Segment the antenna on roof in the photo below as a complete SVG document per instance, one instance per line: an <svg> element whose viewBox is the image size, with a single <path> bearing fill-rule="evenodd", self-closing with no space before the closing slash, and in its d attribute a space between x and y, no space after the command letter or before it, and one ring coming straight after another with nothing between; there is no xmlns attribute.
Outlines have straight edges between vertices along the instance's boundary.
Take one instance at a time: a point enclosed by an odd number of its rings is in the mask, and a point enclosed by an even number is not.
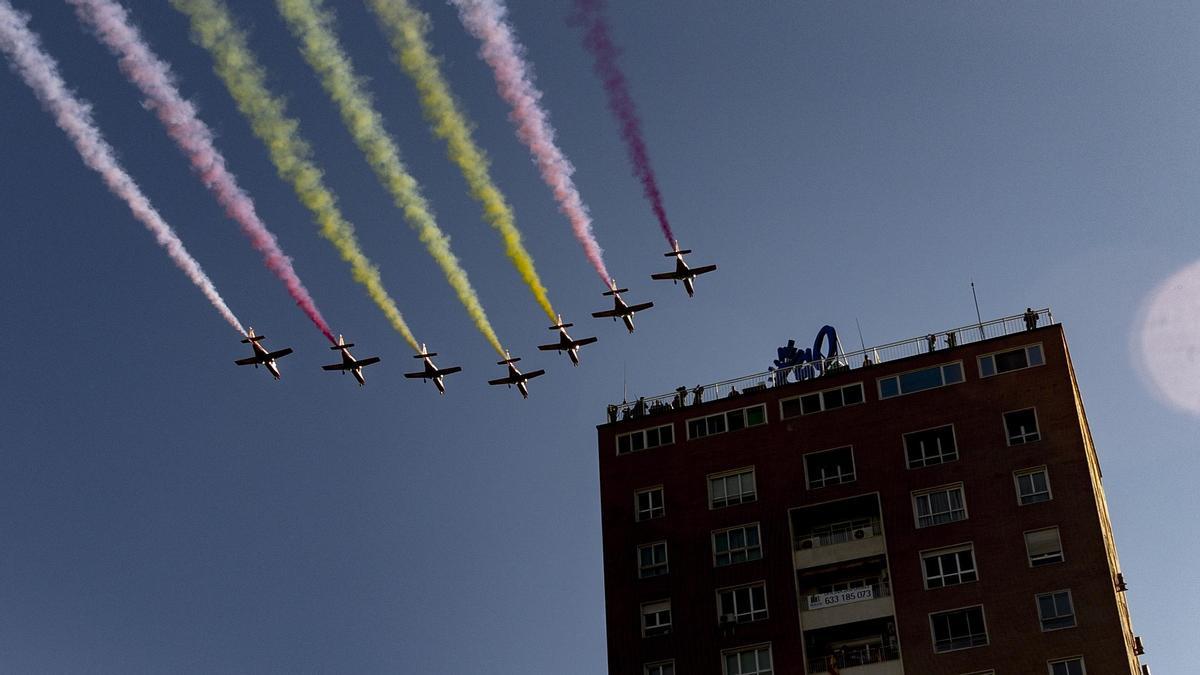
<svg viewBox="0 0 1200 675"><path fill-rule="evenodd" d="M627 361L623 360L623 403L627 403L627 384L626 371Z"/></svg>
<svg viewBox="0 0 1200 675"><path fill-rule="evenodd" d="M981 318L977 297L975 289L975 285L972 278L970 285L977 315L977 320L980 332L980 339L986 339Z"/></svg>
<svg viewBox="0 0 1200 675"><path fill-rule="evenodd" d="M863 334L862 332L861 325L857 316L855 320L856 321L856 325L860 339L860 343L861 347L864 352L866 351L865 342L863 338Z"/></svg>

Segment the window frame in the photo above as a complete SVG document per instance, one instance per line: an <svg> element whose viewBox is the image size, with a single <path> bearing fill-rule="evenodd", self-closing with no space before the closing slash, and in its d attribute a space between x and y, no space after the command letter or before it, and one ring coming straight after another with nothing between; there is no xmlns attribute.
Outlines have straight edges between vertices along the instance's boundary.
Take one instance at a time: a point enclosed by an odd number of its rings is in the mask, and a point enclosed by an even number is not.
<svg viewBox="0 0 1200 675"><path fill-rule="evenodd" d="M1047 673L1050 675L1054 675L1054 671L1053 666L1059 664L1068 664L1073 661L1078 661L1081 668L1081 675L1087 675L1087 669L1083 655L1075 655L1075 656L1055 658L1047 661Z"/></svg>
<svg viewBox="0 0 1200 675"><path fill-rule="evenodd" d="M675 443L674 424L669 424L657 425L616 434L614 438L614 443L616 447L616 456L622 456L632 454L670 445ZM655 431L657 437L661 440L652 446L647 444L647 433L650 431ZM671 431L671 440L666 443L661 442L662 428L669 428ZM633 443L632 438L637 435L640 435L642 439L642 447L633 450ZM630 438L630 449L623 451L621 449L621 440L624 438Z"/></svg>
<svg viewBox="0 0 1200 675"><path fill-rule="evenodd" d="M635 522L644 522L665 517L665 492L663 484L660 484L634 490L634 508ZM655 492L660 493L660 504L657 509L659 514L654 515L655 509L652 503L648 511L648 515L643 517L639 499L641 495L654 493Z"/></svg>
<svg viewBox="0 0 1200 675"><path fill-rule="evenodd" d="M988 646L990 645L990 634L988 629L985 608L982 603L978 603L971 605L932 612L928 613L928 622L930 629L930 633L934 654L941 654ZM934 617L938 615L942 615L969 610L975 608L979 609L985 641L980 644L974 644L964 647L959 647L951 649L944 649L940 650L937 648L938 640L935 629L934 622Z"/></svg>
<svg viewBox="0 0 1200 675"><path fill-rule="evenodd" d="M1024 531L1023 535L1026 551L1027 564L1029 568L1045 567L1052 565L1065 563L1065 547L1062 542L1061 529L1056 525L1052 526L1042 527ZM1041 563L1035 564L1029 550L1029 542L1028 535L1032 533L1047 531L1050 530L1056 530L1059 546L1059 559Z"/></svg>
<svg viewBox="0 0 1200 675"><path fill-rule="evenodd" d="M1048 592L1036 593L1034 597L1035 605L1042 633L1076 628L1078 625L1077 611L1074 605L1073 596L1071 589L1067 588ZM1065 593L1070 610L1069 616L1071 620L1070 625L1059 626L1050 628L1046 626L1047 619L1042 613L1041 598L1049 596L1052 602L1057 603L1057 595ZM1049 620L1066 618L1057 614Z"/></svg>
<svg viewBox="0 0 1200 675"><path fill-rule="evenodd" d="M962 360L956 360L914 369L877 378L877 393L881 401L885 400L964 383L965 379L965 368ZM938 368L941 384L912 391L903 391L900 384L900 378L910 374ZM953 382L947 382L945 368L955 365L959 366L960 380ZM884 380L895 380L896 394L884 395L883 386Z"/></svg>
<svg viewBox="0 0 1200 675"><path fill-rule="evenodd" d="M737 565L762 560L765 556L764 544L762 535L761 520L732 526L710 530L710 542L713 568L731 567ZM722 553L718 552L717 541L718 535L725 534L738 530L748 531L752 529L757 533L757 546L752 548L748 543L738 548L730 546ZM736 561L732 559L735 551L745 551L746 555L744 560ZM729 556L730 561L723 564L718 563L718 555ZM750 551L756 548L758 552L758 557L750 557ZM743 538L748 542L748 535Z"/></svg>
<svg viewBox="0 0 1200 675"><path fill-rule="evenodd" d="M673 610L671 600L668 596L668 598L645 602L640 603L641 635L643 639L671 634L673 631ZM655 630L666 628L660 632L648 633L652 628L647 625L647 617L652 616L659 617L663 611L659 610L649 614L646 609L657 606L666 604L667 622L664 624L657 622L653 628Z"/></svg>
<svg viewBox="0 0 1200 675"><path fill-rule="evenodd" d="M865 385L863 381L859 381L837 387L781 398L779 402L780 419L792 419L822 412L830 411L865 403ZM836 391L842 392L843 404L832 408L826 405L826 394ZM802 399L817 395L820 405L819 409L811 412L804 412ZM856 387L860 390L860 399L857 403L845 404L845 390ZM792 415L785 414L784 405L792 401L796 401L800 408L800 412Z"/></svg>
<svg viewBox="0 0 1200 675"><path fill-rule="evenodd" d="M942 424L902 433L902 442L904 453L905 465L908 470L912 470L942 465L959 460L960 456L959 448L957 442L957 433L954 422L947 424ZM952 459L943 459L935 463L924 463L918 466L913 465L909 456L908 438L914 435L938 430L949 427L954 446ZM940 458L947 456L944 453L937 456Z"/></svg>
<svg viewBox="0 0 1200 675"><path fill-rule="evenodd" d="M760 643L740 646L721 650L720 654L721 658L721 671L722 675L755 675L765 673L770 675L774 675L778 672L776 666L771 642ZM731 673L727 668L727 657L731 655L739 655L745 652L752 651L757 652L765 648L770 665L768 666L769 670L765 671L758 669L748 674L740 670L736 673ZM756 665L758 659L756 655Z"/></svg>
<svg viewBox="0 0 1200 675"><path fill-rule="evenodd" d="M806 489L809 491L857 482L857 470L853 445L848 444L831 448L809 452L802 455ZM843 479L848 474L838 474L838 482L824 482L820 485L814 486L812 477L809 470L809 458L816 455L830 453L842 450L849 450L850 462L850 468L849 479Z"/></svg>
<svg viewBox="0 0 1200 675"><path fill-rule="evenodd" d="M769 619L769 605L766 590L766 579L757 581L718 588L715 592L718 625L726 625L721 619L731 612L723 612L722 599L722 593L733 593L734 611L730 613L734 616L733 624L741 624L752 623ZM749 590L748 599L750 606L750 611L743 613L739 613L736 608L737 602L736 592L743 589ZM754 609L753 592L754 588L761 588L763 604L762 609ZM748 618L744 620L737 618L744 615Z"/></svg>
<svg viewBox="0 0 1200 675"><path fill-rule="evenodd" d="M1046 363L1044 346L1042 342L1036 342L979 355L976 359L978 372L980 379L994 377L1012 372L1044 366ZM1026 365L1001 371L997 367L995 357L1001 354L1005 354L1019 351L1023 351L1025 355ZM1033 363L1031 356L1031 350L1036 350L1040 357L1040 363ZM991 372L986 374L984 365L985 361L990 359L991 365Z"/></svg>
<svg viewBox="0 0 1200 675"><path fill-rule="evenodd" d="M757 502L758 488L758 481L754 464L752 465L706 475L706 483L708 491L708 510L715 510L727 508L743 504ZM714 496L713 485L713 480L723 480L735 476L739 476L749 473L753 489L748 499L744 491L739 494L738 501L730 503L727 490L724 499L724 504L716 505Z"/></svg>
<svg viewBox="0 0 1200 675"><path fill-rule="evenodd" d="M969 511L965 494L965 484L960 481L922 489L910 492L915 529L923 529L965 521L969 519ZM954 489L958 490L960 494L962 517L944 522L932 522L926 525L921 525L921 517L918 505L918 498L940 492L950 493ZM947 513L954 513L955 509L951 508ZM930 517L934 517L931 507Z"/></svg>
<svg viewBox="0 0 1200 675"><path fill-rule="evenodd" d="M637 545L636 552L636 564L639 579L646 579L669 575L669 547L666 539L662 539ZM649 569L656 569L659 565L655 565L652 567L642 567L641 554L643 549L656 547L661 544L662 545L664 554L661 566L664 570L660 573L650 574L643 573Z"/></svg>
<svg viewBox="0 0 1200 675"><path fill-rule="evenodd" d="M675 659L667 659L643 664L643 671L642 675L663 675L663 671L659 670L656 674L651 672L652 668L661 668L665 666L670 666L671 670L670 675L674 675Z"/></svg>
<svg viewBox="0 0 1200 675"><path fill-rule="evenodd" d="M769 421L767 413L766 402L690 418L685 421L686 440L690 441L767 425ZM738 412L742 414L743 421L742 426L731 431L729 427L729 414ZM748 424L748 410L762 408L762 423ZM718 417L722 419L723 428L719 431L707 432L708 424L707 420ZM704 420L706 430L705 434L693 436L692 430L693 422Z"/></svg>
<svg viewBox="0 0 1200 675"><path fill-rule="evenodd" d="M978 561L974 553L973 541L968 541L963 543L922 550L918 554L920 560L921 572L925 590L935 590L979 582L979 575ZM968 581L959 581L953 584L944 583L939 586L930 586L930 578L927 573L925 559L960 553L964 551L969 551L971 555L972 569L975 578ZM961 579L963 572L960 568L958 575ZM948 575L943 573L938 578L944 578ZM939 569L941 565L939 560Z"/></svg>
<svg viewBox="0 0 1200 675"><path fill-rule="evenodd" d="M1001 421L1006 441L1007 447L1012 447L1028 445L1042 441L1044 438L1036 406L1035 406L1004 411L1001 416ZM1027 433L1019 437L1023 439L1018 442L1014 443L1014 437L1009 434L1007 415L1024 412L1032 411L1036 429L1034 433L1037 437L1030 440L1026 440L1031 434Z"/></svg>
<svg viewBox="0 0 1200 675"><path fill-rule="evenodd" d="M1013 471L1013 479L1017 500L1018 506L1030 506L1054 500L1053 499L1053 492L1049 475L1048 467L1044 464L1039 466L1026 468ZM1045 492L1046 498L1025 502L1021 489L1020 478L1024 476L1032 476L1038 473L1044 474L1046 488ZM1043 493L1033 492L1031 496Z"/></svg>

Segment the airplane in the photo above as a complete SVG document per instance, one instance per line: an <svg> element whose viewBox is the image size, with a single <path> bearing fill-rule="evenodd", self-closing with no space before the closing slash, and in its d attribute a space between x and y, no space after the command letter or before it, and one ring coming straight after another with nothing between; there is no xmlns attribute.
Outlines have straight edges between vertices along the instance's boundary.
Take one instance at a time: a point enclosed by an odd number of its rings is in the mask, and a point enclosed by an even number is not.
<svg viewBox="0 0 1200 675"><path fill-rule="evenodd" d="M676 269L672 272L652 274L651 278L655 280L671 280L675 282L682 281L689 297L694 297L694 290L693 281L695 277L716 270L716 265L708 265L691 269L683 259L684 255L693 252L689 250L680 250L678 241L676 239L673 243L673 251L665 254L666 257L675 257Z"/></svg>
<svg viewBox="0 0 1200 675"><path fill-rule="evenodd" d="M620 298L620 293L629 292L627 288L617 288L616 280L610 279L610 290L601 294L605 296L614 296L614 309L592 313L592 317L601 318L612 317L615 321L617 317L621 318L630 333L634 332L633 316L636 312L645 310L653 307L653 302L650 302L629 306Z"/></svg>
<svg viewBox="0 0 1200 675"><path fill-rule="evenodd" d="M420 352L413 357L424 360L424 370L419 372L409 373L405 373L403 377L410 378L419 378L423 380L432 380L440 394L445 394L445 388L443 380L443 376L462 371L461 367L456 366L442 369L438 369L432 362L432 357L437 356L437 353L427 352L424 342L422 343Z"/></svg>
<svg viewBox="0 0 1200 675"><path fill-rule="evenodd" d="M561 315L559 315L557 324L548 328L551 330L559 330L559 341L556 343L538 346L538 350L549 351L553 350L561 352L565 350L574 366L579 366L578 348L585 345L593 343L597 341L597 337L590 337L577 340L573 340L566 331L566 328L574 326L570 323L563 323Z"/></svg>
<svg viewBox="0 0 1200 675"><path fill-rule="evenodd" d="M363 367L377 363L381 360L379 357L371 357L359 360L355 359L349 352L349 348L353 347L354 343L346 344L343 337L340 334L336 345L331 347L332 350L340 350L342 359L342 363L322 366L323 370L331 371L335 370L348 371L352 373L360 386L365 385L365 379L362 373Z"/></svg>
<svg viewBox="0 0 1200 675"><path fill-rule="evenodd" d="M235 360L236 365L254 365L256 369L261 363L273 375L276 380L280 380L280 373L275 362L278 359L294 352L290 347L269 353L260 343L266 336L256 336L254 329L250 326L246 338L240 342L252 345L254 355L248 358Z"/></svg>
<svg viewBox="0 0 1200 675"><path fill-rule="evenodd" d="M525 373L521 373L514 364L522 359L511 357L506 349L505 353L506 359L496 363L499 365L507 365L509 376L494 380L489 380L488 385L499 385L503 384L511 386L515 383L523 398L528 398L527 380L546 374L544 370L538 370Z"/></svg>

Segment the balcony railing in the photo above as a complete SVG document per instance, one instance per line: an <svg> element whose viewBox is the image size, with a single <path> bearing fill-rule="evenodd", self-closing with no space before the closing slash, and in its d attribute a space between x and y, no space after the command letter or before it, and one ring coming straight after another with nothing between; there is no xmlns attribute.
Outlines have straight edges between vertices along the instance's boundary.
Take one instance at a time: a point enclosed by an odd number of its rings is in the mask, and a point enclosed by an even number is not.
<svg viewBox="0 0 1200 675"><path fill-rule="evenodd" d="M795 382L810 380L823 375L832 375L876 364L893 361L955 346L959 346L1021 332L1036 326L1055 324L1049 307L1032 312L1032 318L1024 313L942 331L844 354L840 353L832 358L766 371L693 388L681 387L672 393L640 398L633 402L625 401L609 405L607 412L609 422L632 419L741 394L750 393Z"/></svg>
<svg viewBox="0 0 1200 675"><path fill-rule="evenodd" d="M824 656L809 658L808 663L808 673L828 673L831 659L839 670L899 659L898 649L885 645L881 642L865 644L849 648L839 648Z"/></svg>
<svg viewBox="0 0 1200 675"><path fill-rule="evenodd" d="M884 579L869 585L853 587L838 591L817 593L811 593L807 595L806 607L808 611L816 611L827 608L840 606L887 597L891 595L890 584Z"/></svg>
<svg viewBox="0 0 1200 675"><path fill-rule="evenodd" d="M813 528L806 533L797 536L794 542L794 550L802 550L860 540L873 536L882 535L881 524L878 519L859 519Z"/></svg>

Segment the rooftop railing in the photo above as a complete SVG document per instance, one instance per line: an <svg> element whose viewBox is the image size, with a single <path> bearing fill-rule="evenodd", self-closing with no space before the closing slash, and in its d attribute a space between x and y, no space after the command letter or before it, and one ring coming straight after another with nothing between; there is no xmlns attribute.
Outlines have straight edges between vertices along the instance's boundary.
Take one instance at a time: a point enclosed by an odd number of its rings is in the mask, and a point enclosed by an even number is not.
<svg viewBox="0 0 1200 675"><path fill-rule="evenodd" d="M875 364L879 364L1030 330L1038 326L1055 324L1049 307L1019 314L945 330L921 336L780 368L771 368L766 371L692 388L680 387L671 393L612 404L607 407L608 422L632 419L741 394L751 393L792 383L811 380L826 375L833 375Z"/></svg>

